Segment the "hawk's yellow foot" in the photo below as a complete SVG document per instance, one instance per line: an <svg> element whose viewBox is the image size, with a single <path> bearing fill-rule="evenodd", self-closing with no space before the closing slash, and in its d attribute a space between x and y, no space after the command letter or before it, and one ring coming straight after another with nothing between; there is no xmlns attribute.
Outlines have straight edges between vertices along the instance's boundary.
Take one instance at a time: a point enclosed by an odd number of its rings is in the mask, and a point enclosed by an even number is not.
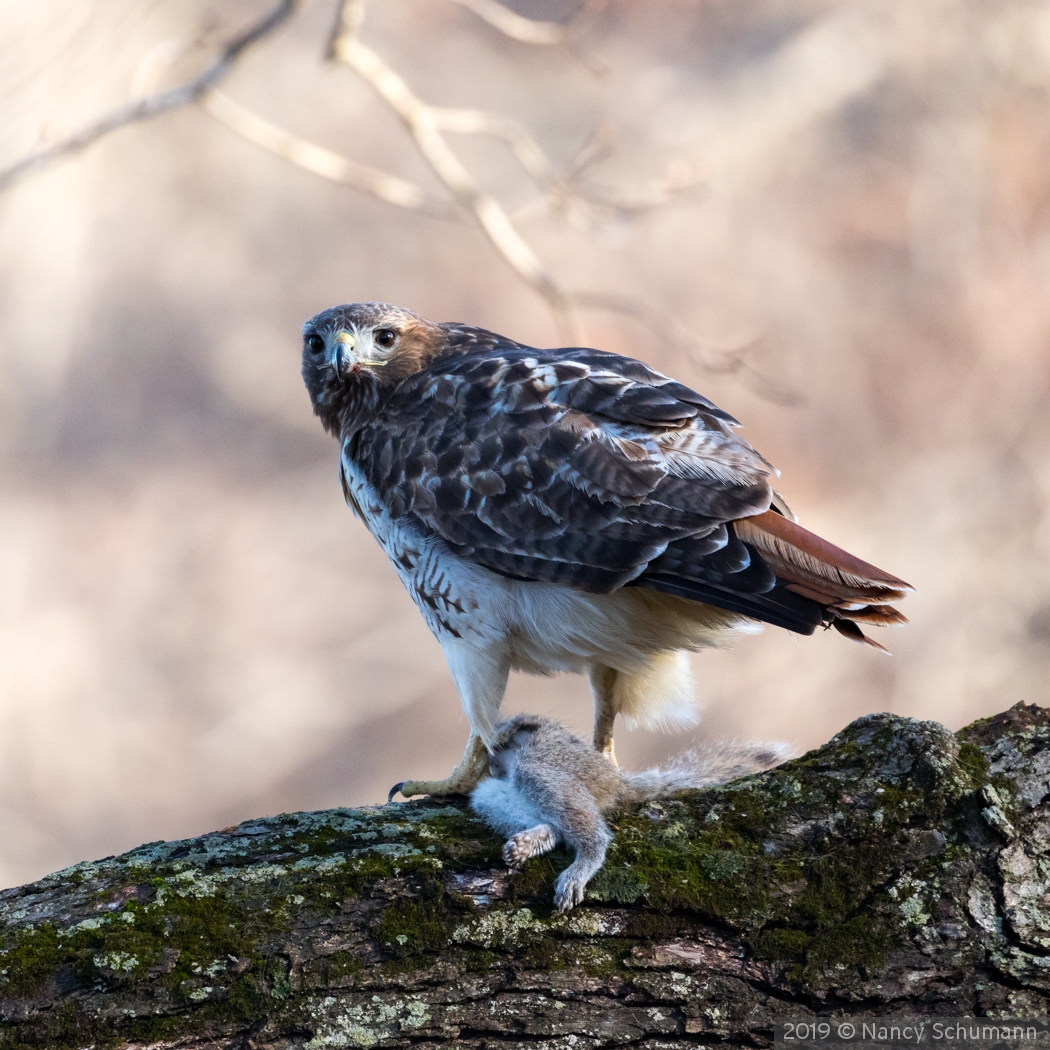
<svg viewBox="0 0 1050 1050"><path fill-rule="evenodd" d="M395 794L400 793L406 798L416 795L434 795L438 796L470 794L480 781L488 775L488 755L480 737L471 734L462 758L459 763L447 777L441 780L429 781L406 780L393 786L388 795L388 802L392 800Z"/></svg>

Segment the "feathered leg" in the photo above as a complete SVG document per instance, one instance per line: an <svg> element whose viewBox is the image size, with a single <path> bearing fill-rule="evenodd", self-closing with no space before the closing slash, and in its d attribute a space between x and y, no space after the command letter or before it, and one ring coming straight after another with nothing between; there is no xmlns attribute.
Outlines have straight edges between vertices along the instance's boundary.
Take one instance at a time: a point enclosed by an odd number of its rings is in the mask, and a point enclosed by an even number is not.
<svg viewBox="0 0 1050 1050"><path fill-rule="evenodd" d="M688 654L684 651L671 651L653 654L648 665L632 673L623 672L599 663L592 664L589 673L595 712L594 748L616 763L613 742L614 721L617 715L622 715L627 728L632 729L639 725L654 728L670 729L687 728L697 724L698 715Z"/></svg>
<svg viewBox="0 0 1050 1050"><path fill-rule="evenodd" d="M443 650L471 726L471 734L462 759L448 777L434 781L407 780L395 785L389 793L388 800L399 792L404 796L469 794L488 773L487 747L495 744L495 728L509 675L510 664L508 655L501 649L481 647L455 639L443 643Z"/></svg>
<svg viewBox="0 0 1050 1050"><path fill-rule="evenodd" d="M615 764L616 762L613 737L613 730L615 718L618 712L615 703L615 685L618 672L612 668L601 664L594 664L590 667L589 674L594 706L595 717L593 741L595 750L605 754Z"/></svg>

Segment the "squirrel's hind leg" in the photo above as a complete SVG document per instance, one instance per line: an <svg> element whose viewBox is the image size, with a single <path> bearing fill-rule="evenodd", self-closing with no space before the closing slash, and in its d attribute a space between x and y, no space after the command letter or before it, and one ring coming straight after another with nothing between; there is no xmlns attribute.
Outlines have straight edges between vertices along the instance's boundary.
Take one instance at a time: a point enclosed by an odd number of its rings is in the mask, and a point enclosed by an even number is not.
<svg viewBox="0 0 1050 1050"><path fill-rule="evenodd" d="M582 902L587 884L605 862L606 852L612 837L592 796L588 795L574 799L559 816L564 832L565 841L575 849L575 860L559 875L554 888L554 904L558 911L563 913Z"/></svg>
<svg viewBox="0 0 1050 1050"><path fill-rule="evenodd" d="M564 913L583 901L586 887L591 878L598 872L604 863L607 841L602 843L599 851L579 852L575 861L558 876L554 888L554 905L559 912Z"/></svg>

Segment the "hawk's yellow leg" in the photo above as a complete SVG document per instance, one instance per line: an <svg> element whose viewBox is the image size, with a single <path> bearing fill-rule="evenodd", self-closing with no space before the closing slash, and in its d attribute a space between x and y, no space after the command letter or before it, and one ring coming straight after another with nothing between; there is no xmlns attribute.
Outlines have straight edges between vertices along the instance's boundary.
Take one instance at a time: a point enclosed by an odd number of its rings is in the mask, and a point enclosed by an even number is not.
<svg viewBox="0 0 1050 1050"><path fill-rule="evenodd" d="M595 716L593 745L596 750L606 755L616 765L613 736L613 725L618 712L614 704L614 687L618 671L599 663L591 666L589 675L593 698Z"/></svg>
<svg viewBox="0 0 1050 1050"><path fill-rule="evenodd" d="M407 798L414 795L466 795L473 791L479 782L488 775L488 758L486 749L479 736L471 732L463 757L449 776L441 780L429 781L407 780L397 784L389 791L388 802L399 792Z"/></svg>

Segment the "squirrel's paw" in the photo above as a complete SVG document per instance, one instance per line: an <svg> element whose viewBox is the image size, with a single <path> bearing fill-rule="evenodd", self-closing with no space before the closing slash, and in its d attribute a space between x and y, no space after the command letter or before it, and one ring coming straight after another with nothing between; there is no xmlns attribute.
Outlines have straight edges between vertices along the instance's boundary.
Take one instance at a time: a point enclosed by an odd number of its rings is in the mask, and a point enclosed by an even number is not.
<svg viewBox="0 0 1050 1050"><path fill-rule="evenodd" d="M552 829L546 825L539 825L533 828L520 832L508 839L503 848L502 854L504 862L512 869L521 868L531 857L545 853L554 848L556 839Z"/></svg>
<svg viewBox="0 0 1050 1050"><path fill-rule="evenodd" d="M587 880L571 873L567 868L556 880L554 890L554 905L559 913L564 913L583 901Z"/></svg>

